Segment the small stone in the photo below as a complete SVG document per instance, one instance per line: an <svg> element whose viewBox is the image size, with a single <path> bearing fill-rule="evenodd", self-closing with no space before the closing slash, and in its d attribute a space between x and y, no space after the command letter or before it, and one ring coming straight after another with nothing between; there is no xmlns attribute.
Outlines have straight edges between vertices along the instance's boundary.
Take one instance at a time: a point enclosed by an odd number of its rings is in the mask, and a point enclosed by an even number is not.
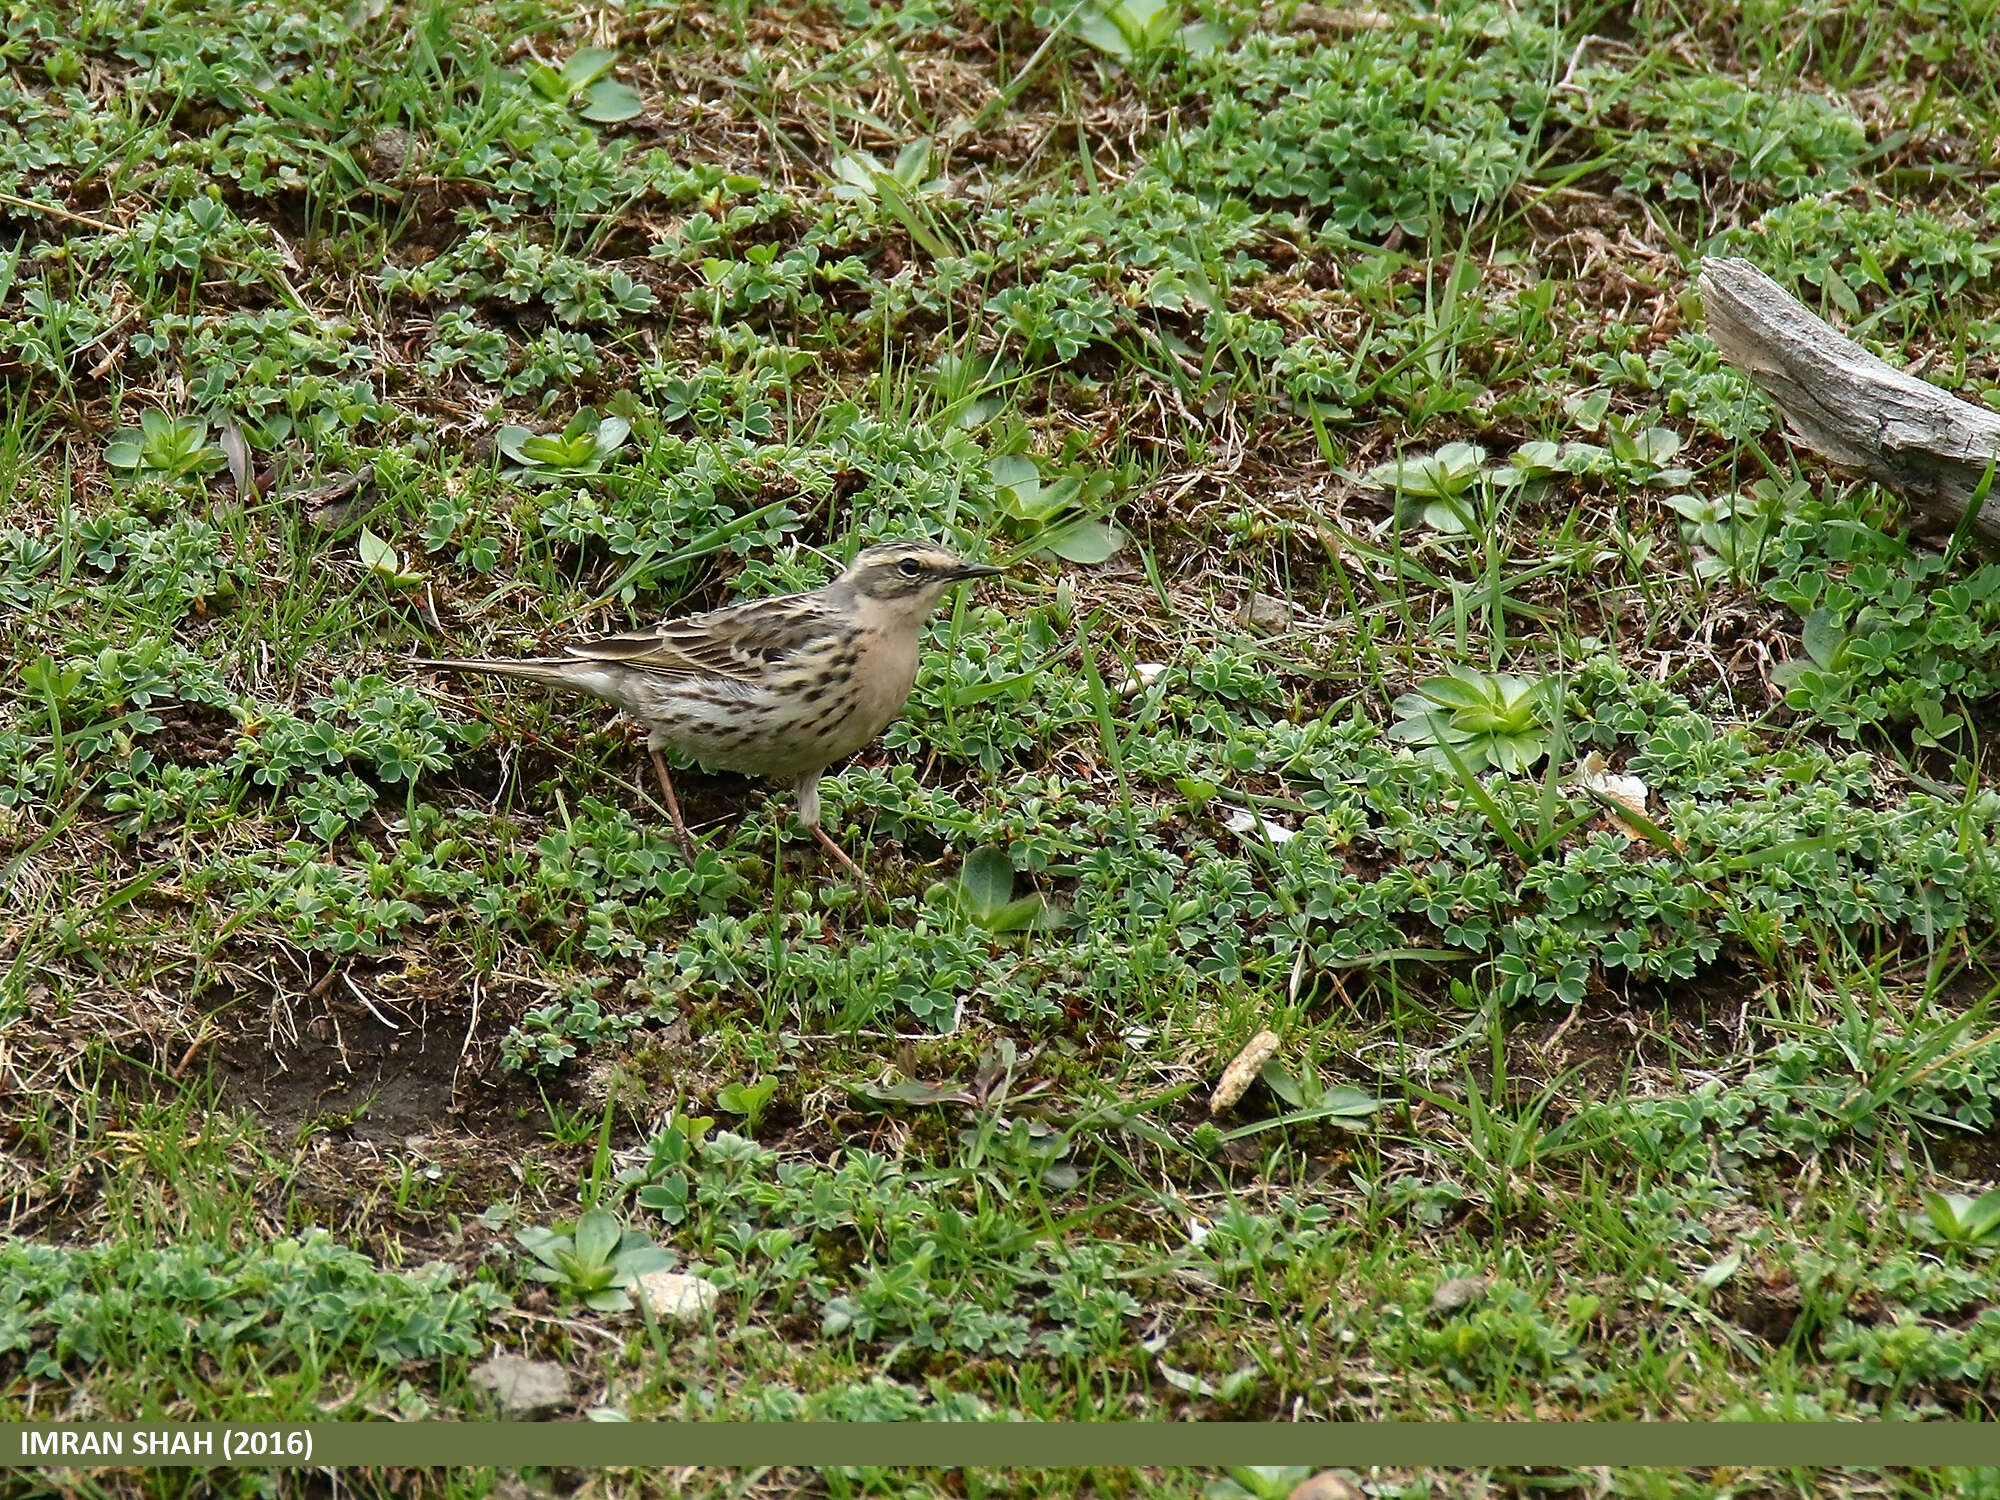
<svg viewBox="0 0 2000 1500"><path fill-rule="evenodd" d="M534 1420L543 1418L567 1405L570 1399L570 1380L563 1368L551 1362L537 1361L507 1354L496 1354L470 1372L473 1387L492 1393L497 1400L503 1420Z"/></svg>
<svg viewBox="0 0 2000 1500"><path fill-rule="evenodd" d="M315 528L336 532L367 511L377 500L372 465L365 465L356 472L334 474L314 483L287 487L279 492L279 498L297 506Z"/></svg>
<svg viewBox="0 0 2000 1500"><path fill-rule="evenodd" d="M1285 843L1296 836L1296 831L1285 825L1259 816L1245 809L1237 809L1230 812L1225 821L1225 827L1240 836L1249 837L1257 834L1274 845Z"/></svg>
<svg viewBox="0 0 2000 1500"><path fill-rule="evenodd" d="M1429 1308L1434 1315L1452 1315L1482 1300L1488 1289L1487 1279L1480 1277L1460 1277L1446 1281L1435 1290Z"/></svg>
<svg viewBox="0 0 2000 1500"><path fill-rule="evenodd" d="M1165 663L1141 662L1133 665L1130 676L1120 685L1120 693L1125 696L1131 696L1153 685L1168 669Z"/></svg>
<svg viewBox="0 0 2000 1500"><path fill-rule="evenodd" d="M640 1301L661 1321L685 1325L702 1322L712 1315L719 1302L719 1290L698 1276L662 1270L642 1274L635 1281L632 1289Z"/></svg>
<svg viewBox="0 0 2000 1500"><path fill-rule="evenodd" d="M1251 595L1244 608L1244 618L1253 627L1268 632L1280 632L1289 628L1292 620L1291 606L1287 601L1261 592L1256 592Z"/></svg>
<svg viewBox="0 0 2000 1500"><path fill-rule="evenodd" d="M1327 1470L1313 1475L1296 1486L1289 1493L1288 1500L1365 1500L1364 1490L1335 1471Z"/></svg>
<svg viewBox="0 0 2000 1500"><path fill-rule="evenodd" d="M380 130L369 141L366 151L368 167L377 181L390 181L405 175L413 155L414 141L409 130L391 125Z"/></svg>

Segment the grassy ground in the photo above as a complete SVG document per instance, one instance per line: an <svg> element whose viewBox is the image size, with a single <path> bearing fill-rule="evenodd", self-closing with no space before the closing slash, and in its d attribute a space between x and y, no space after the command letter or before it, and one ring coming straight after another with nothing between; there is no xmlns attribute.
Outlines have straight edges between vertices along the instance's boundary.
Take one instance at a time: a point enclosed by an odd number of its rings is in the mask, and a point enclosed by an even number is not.
<svg viewBox="0 0 2000 1500"><path fill-rule="evenodd" d="M1903 535L1895 499L1827 472L1703 338L1691 271L1703 253L1744 253L1881 353L1974 400L2000 400L2000 31L1988 0L1505 9L966 4L72 7L13 0L0 53L0 603L12 662L0 694L0 1414L413 1417L478 1409L467 1374L494 1346L563 1363L581 1411L649 1417L1990 1417L2000 1353L1993 1109L2000 568ZM412 656L546 651L577 632L821 582L860 543L919 532L1016 566L938 617L907 720L826 784L830 823L888 896L873 909L740 777L682 773L700 859L675 852L632 729L591 704L415 672ZM662 1330L612 1308L611 1265L538 1279L521 1241L600 1209L720 1289L713 1320ZM1945 1493L1965 1477L1748 1474L1685 1480L1695 1493ZM966 1493L1196 1494L1214 1476L940 1479ZM1379 1475L1377 1495L1515 1493L1527 1476ZM1280 1042L1243 1097L1210 1117L1209 1090L1263 1030ZM1673 1493L1682 1480L1575 1475L1589 1492ZM719 1494L800 1482L712 1475Z"/></svg>

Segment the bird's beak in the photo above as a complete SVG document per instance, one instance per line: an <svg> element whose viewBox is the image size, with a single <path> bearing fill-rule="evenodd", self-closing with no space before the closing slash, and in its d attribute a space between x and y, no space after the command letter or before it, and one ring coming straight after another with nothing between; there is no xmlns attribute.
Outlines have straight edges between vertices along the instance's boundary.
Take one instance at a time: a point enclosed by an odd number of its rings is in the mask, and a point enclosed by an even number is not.
<svg viewBox="0 0 2000 1500"><path fill-rule="evenodd" d="M950 577L954 582L1002 575L1005 570L995 566L979 564L962 564Z"/></svg>

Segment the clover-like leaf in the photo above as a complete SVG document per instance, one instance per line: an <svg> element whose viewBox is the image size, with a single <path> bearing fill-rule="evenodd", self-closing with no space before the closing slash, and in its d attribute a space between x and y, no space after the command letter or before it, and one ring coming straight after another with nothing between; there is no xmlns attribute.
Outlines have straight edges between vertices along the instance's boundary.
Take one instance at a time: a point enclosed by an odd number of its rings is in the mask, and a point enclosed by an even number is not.
<svg viewBox="0 0 2000 1500"><path fill-rule="evenodd" d="M1139 56L1157 52L1174 39L1179 28L1180 7L1171 0L1102 0L1078 17L1074 29L1084 41L1129 67Z"/></svg>
<svg viewBox="0 0 2000 1500"><path fill-rule="evenodd" d="M718 1108L744 1116L753 1128L760 1119L779 1086L779 1080L776 1076L755 1080L732 1082L719 1090L716 1099Z"/></svg>
<svg viewBox="0 0 2000 1500"><path fill-rule="evenodd" d="M869 153L858 151L838 154L834 164L835 178L832 191L836 197L849 200L872 199L878 195L877 178L883 171L881 163Z"/></svg>
<svg viewBox="0 0 2000 1500"><path fill-rule="evenodd" d="M1011 858L1002 848L982 847L967 855L956 881L931 887L930 899L956 908L966 919L996 936L1058 926L1066 916L1050 906L1038 892L1014 899L1015 872Z"/></svg>
<svg viewBox="0 0 2000 1500"><path fill-rule="evenodd" d="M358 551L363 565L375 571L393 575L400 570L399 558L393 546L367 528L363 528L359 536Z"/></svg>
<svg viewBox="0 0 2000 1500"><path fill-rule="evenodd" d="M572 1239L545 1226L525 1226L516 1231L515 1239L537 1260L538 1265L530 1270L529 1274L539 1280L560 1281L564 1276L561 1256L574 1253Z"/></svg>
<svg viewBox="0 0 2000 1500"><path fill-rule="evenodd" d="M529 463L539 466L566 469L580 467L590 456L591 446L587 440L579 441L560 436L533 435L519 444L520 456Z"/></svg>
<svg viewBox="0 0 2000 1500"><path fill-rule="evenodd" d="M627 1230L621 1247L614 1257L613 1268L617 1285L629 1285L640 1277L656 1271L672 1269L677 1263L677 1257L670 1251L654 1244L642 1231Z"/></svg>
<svg viewBox="0 0 2000 1500"><path fill-rule="evenodd" d="M1927 1192L1923 1195L1924 1214L1939 1237L1950 1243L1970 1247L1981 1247L2000 1227L2000 1188L1989 1192L1976 1199L1966 1194Z"/></svg>
<svg viewBox="0 0 2000 1500"><path fill-rule="evenodd" d="M1486 449L1476 444L1459 442L1445 445L1432 454L1399 459L1374 467L1364 478L1374 486L1419 499L1453 499L1470 487L1487 459Z"/></svg>
<svg viewBox="0 0 2000 1500"><path fill-rule="evenodd" d="M1032 456L1016 453L997 456L989 462L988 471L996 489L1015 499L1034 495L1040 488L1040 470Z"/></svg>
<svg viewBox="0 0 2000 1500"><path fill-rule="evenodd" d="M1305 1108L1223 1132L1219 1140L1226 1142L1241 1139L1273 1129L1299 1124L1325 1121L1351 1129L1359 1129L1361 1123L1382 1109L1383 1101L1350 1086L1341 1086L1324 1090L1316 1100Z"/></svg>
<svg viewBox="0 0 2000 1500"><path fill-rule="evenodd" d="M988 930L996 935L1027 931L1054 925L1053 910L1040 894L1036 893L1006 903L984 924Z"/></svg>
<svg viewBox="0 0 2000 1500"><path fill-rule="evenodd" d="M1536 440L1521 444L1510 460L1513 465L1524 473L1533 476L1554 473L1560 468L1562 453L1561 446L1553 442Z"/></svg>
<svg viewBox="0 0 2000 1500"><path fill-rule="evenodd" d="M604 417L596 423L592 439L592 453L600 461L608 457L623 445L630 431L630 423L625 418L613 415Z"/></svg>
<svg viewBox="0 0 2000 1500"><path fill-rule="evenodd" d="M2000 1229L2000 1189L1992 1189L1959 1210L1959 1219L1968 1236L1975 1240L1982 1240L1992 1235L1996 1229Z"/></svg>
<svg viewBox="0 0 2000 1500"><path fill-rule="evenodd" d="M918 139L907 144L899 153L891 174L897 183L908 189L918 189L923 185L931 157L931 145L927 139Z"/></svg>
<svg viewBox="0 0 2000 1500"><path fill-rule="evenodd" d="M623 1290L648 1271L670 1268L676 1261L672 1253L655 1245L643 1231L624 1228L616 1216L600 1205L587 1210L578 1220L572 1234L563 1234L546 1227L530 1226L517 1231L516 1239L536 1260L526 1273L533 1279L560 1286L597 1311L612 1312L627 1310L632 1304Z"/></svg>

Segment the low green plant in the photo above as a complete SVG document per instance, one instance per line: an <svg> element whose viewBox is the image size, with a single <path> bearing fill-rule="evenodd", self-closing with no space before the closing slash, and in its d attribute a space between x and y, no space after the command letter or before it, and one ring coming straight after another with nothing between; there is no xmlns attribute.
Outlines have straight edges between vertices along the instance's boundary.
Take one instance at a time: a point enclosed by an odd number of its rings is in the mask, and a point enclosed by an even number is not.
<svg viewBox="0 0 2000 1500"><path fill-rule="evenodd" d="M1967 730L1967 708L2000 691L2000 565L1915 549L1875 526L1858 524L1851 500L1804 500L1762 548L1767 594L1800 616L1804 657L1780 665L1775 674L1790 708L1811 714L1850 740L1871 729L1906 724L1918 744L1952 743Z"/></svg>
<svg viewBox="0 0 2000 1500"><path fill-rule="evenodd" d="M782 366L761 365L732 372L712 363L690 372L661 363L641 369L640 387L655 399L658 418L665 423L684 424L704 436L741 437L760 441L770 438L775 430L774 394L782 390L790 371Z"/></svg>
<svg viewBox="0 0 2000 1500"><path fill-rule="evenodd" d="M1447 537L1485 529L1499 495L1520 488L1524 495L1539 495L1554 478L1606 479L1632 485L1673 486L1689 483L1691 472L1670 463L1683 446L1682 436L1671 429L1627 420L1608 412L1608 399L1601 393L1571 405L1571 417L1588 432L1604 431L1605 442L1535 440L1523 444L1503 462L1491 462L1484 446L1468 442L1447 443L1431 454L1408 456L1379 465L1360 476L1363 483L1393 495L1397 522L1405 527L1420 524Z"/></svg>
<svg viewBox="0 0 2000 1500"><path fill-rule="evenodd" d="M619 1185L633 1193L638 1205L658 1213L668 1225L678 1225L686 1219L690 1206L690 1171L698 1148L716 1122L712 1116L690 1117L677 1109L648 1141L646 1161L619 1174Z"/></svg>
<svg viewBox="0 0 2000 1500"><path fill-rule="evenodd" d="M404 561L393 544L364 526L357 539L357 553L362 565L396 587L410 587L423 580L425 574L420 570L406 567Z"/></svg>
<svg viewBox="0 0 2000 1500"><path fill-rule="evenodd" d="M1392 742L1419 747L1442 764L1455 762L1471 775L1492 766L1510 774L1530 769L1547 754L1551 740L1548 702L1549 682L1458 665L1443 676L1430 679L1395 700L1396 721L1386 732Z"/></svg>
<svg viewBox="0 0 2000 1500"><path fill-rule="evenodd" d="M620 1042L646 1022L645 1013L623 1014L607 1013L587 985L578 985L561 999L528 1010L502 1041L501 1056L503 1068L531 1073L550 1072L576 1057L578 1048Z"/></svg>
<svg viewBox="0 0 2000 1500"><path fill-rule="evenodd" d="M1225 1468L1223 1477L1209 1481L1202 1490L1203 1500L1283 1500L1316 1472L1309 1466L1287 1466L1261 1465Z"/></svg>
<svg viewBox="0 0 2000 1500"><path fill-rule="evenodd" d="M1183 24L1183 8L1173 0L1096 0L1083 8L1072 25L1077 35L1127 68L1151 74L1166 54L1176 51L1199 57L1228 42L1228 32L1208 20Z"/></svg>
<svg viewBox="0 0 2000 1500"><path fill-rule="evenodd" d="M716 1097L716 1107L724 1111L744 1117L748 1130L754 1133L780 1086L780 1079L775 1076L733 1082L720 1089Z"/></svg>
<svg viewBox="0 0 2000 1500"><path fill-rule="evenodd" d="M678 1257L658 1246L643 1231L625 1228L610 1210L596 1206L582 1214L568 1234L550 1227L530 1226L516 1231L516 1239L533 1258L528 1275L582 1301L584 1305L600 1312L624 1312L633 1306L627 1290L648 1272L671 1269Z"/></svg>
<svg viewBox="0 0 2000 1500"><path fill-rule="evenodd" d="M606 461L624 445L630 432L630 421L611 414L600 419L594 408L582 407L557 435L540 435L515 425L503 426L496 441L501 453L518 465L523 476L542 482L558 482L601 472Z"/></svg>
<svg viewBox="0 0 2000 1500"><path fill-rule="evenodd" d="M1975 1198L1971 1195L1928 1191L1923 1195L1923 1214L1917 1227L1921 1233L1931 1234L1945 1243L1990 1254L2000 1247L2000 1189L1995 1189Z"/></svg>
<svg viewBox="0 0 2000 1500"><path fill-rule="evenodd" d="M1448 443L1432 454L1395 460L1375 467L1364 476L1365 481L1394 494L1397 520L1405 526L1420 523L1443 534L1458 534L1473 530L1479 518L1478 491L1482 479L1488 478L1486 449L1474 443Z"/></svg>
<svg viewBox="0 0 2000 1500"><path fill-rule="evenodd" d="M573 109L583 119L597 123L616 123L634 118L643 111L643 100L631 87L607 75L620 59L618 50L602 48L582 48L571 55L559 70L539 62L530 64L523 75L535 92L550 102Z"/></svg>
<svg viewBox="0 0 2000 1500"><path fill-rule="evenodd" d="M1908 203L1857 202L1832 196L1814 195L1777 205L1752 225L1732 226L1716 237L1708 253L1750 254L1768 274L1812 301L1816 291L1844 318L1857 320L1877 308L1884 316L1869 323L1915 326L1943 302L1991 279L2000 264L2000 243L1981 232L1985 225L1955 222Z"/></svg>
<svg viewBox="0 0 2000 1500"><path fill-rule="evenodd" d="M1203 125L1161 151L1161 161L1177 182L1204 193L1227 193L1260 206L1284 206L1302 212L1306 225L1335 237L1381 237L1398 230L1422 240L1432 233L1440 214L1470 215L1500 201L1527 168L1533 152L1533 125L1546 110L1564 46L1559 29L1521 17L1487 24L1463 13L1438 16L1436 25L1363 30L1323 46L1299 37L1252 34L1241 45L1191 61L1194 90L1208 110Z"/></svg>
<svg viewBox="0 0 2000 1500"><path fill-rule="evenodd" d="M1741 585L1755 581L1764 574L1771 542L1803 496L1804 486L1765 478L1740 491L1705 497L1680 492L1666 497L1666 503L1683 518L1680 530L1692 553L1695 575L1706 582L1725 577Z"/></svg>
<svg viewBox="0 0 2000 1500"><path fill-rule="evenodd" d="M1110 338L1118 326L1118 311L1097 280L1067 268L1049 270L1033 281L1001 289L986 301L985 310L997 318L1005 332L1018 342L1029 359L1053 358L1059 362L1073 361L1089 346Z"/></svg>
<svg viewBox="0 0 2000 1500"><path fill-rule="evenodd" d="M1852 109L1816 92L1709 71L1665 78L1640 94L1622 93L1627 113L1616 125L1570 90L1555 90L1550 97L1552 112L1565 123L1581 128L1605 153L1621 187L1674 205L1744 195L1761 204L1838 193L1848 187L1869 149L1868 129ZM1578 69L1572 82L1590 98L1599 87L1623 90L1621 69L1592 65Z"/></svg>
<svg viewBox="0 0 2000 1500"><path fill-rule="evenodd" d="M933 885L927 895L932 902L953 909L970 922L997 936L1034 930L1054 925L1055 913L1039 892L1017 898L1012 895L1016 876L1013 860L1004 849L983 846L967 856L955 881Z"/></svg>
<svg viewBox="0 0 2000 1500"><path fill-rule="evenodd" d="M50 1246L23 1240L0 1242L0 1360L17 1355L27 1380L64 1380L101 1362L139 1355L174 1367L197 1356L213 1378L223 1371L256 1371L266 1378L285 1368L319 1370L336 1354L353 1353L387 1366L473 1355L480 1348L487 1314L510 1303L494 1286L476 1281L457 1286L451 1269L439 1263L403 1271L385 1270L319 1228L292 1237L234 1248L195 1237L162 1247L125 1240L93 1246Z"/></svg>
<svg viewBox="0 0 2000 1500"><path fill-rule="evenodd" d="M1343 1129L1360 1130L1382 1109L1384 1101L1350 1085L1327 1086L1309 1072L1294 1073L1273 1060L1258 1075L1269 1089L1289 1107L1285 1112L1225 1130L1214 1129L1207 1121L1197 1130L1214 1130L1204 1154L1229 1143L1294 1126L1324 1123Z"/></svg>
<svg viewBox="0 0 2000 1500"><path fill-rule="evenodd" d="M133 478L153 477L171 481L208 475L225 467L229 461L220 444L213 440L208 420L199 416L172 417L155 409L142 413L138 426L119 429L105 449L105 463Z"/></svg>
<svg viewBox="0 0 2000 1500"><path fill-rule="evenodd" d="M875 200L886 194L902 197L922 196L943 190L943 180L928 176L932 157L930 141L920 139L903 146L892 166L885 167L872 153L857 150L841 154L836 160L832 191L837 198Z"/></svg>
<svg viewBox="0 0 2000 1500"><path fill-rule="evenodd" d="M1116 474L1072 462L1063 466L1053 479L1045 480L1038 460L1026 453L1012 453L993 458L987 469L993 488L995 517L1002 528L1019 541L1024 552L1046 552L1075 563L1094 564L1106 561L1123 546L1125 538L1115 525L1096 518L1119 483Z"/></svg>
<svg viewBox="0 0 2000 1500"><path fill-rule="evenodd" d="M1562 472L1579 476L1609 478L1626 484L1670 488L1686 485L1693 478L1691 470L1673 465L1686 440L1674 430L1610 410L1610 394L1601 390L1567 400L1564 407L1574 423L1586 432L1603 434L1602 444L1571 441L1558 445L1546 442L1525 444L1513 460L1525 473Z"/></svg>

